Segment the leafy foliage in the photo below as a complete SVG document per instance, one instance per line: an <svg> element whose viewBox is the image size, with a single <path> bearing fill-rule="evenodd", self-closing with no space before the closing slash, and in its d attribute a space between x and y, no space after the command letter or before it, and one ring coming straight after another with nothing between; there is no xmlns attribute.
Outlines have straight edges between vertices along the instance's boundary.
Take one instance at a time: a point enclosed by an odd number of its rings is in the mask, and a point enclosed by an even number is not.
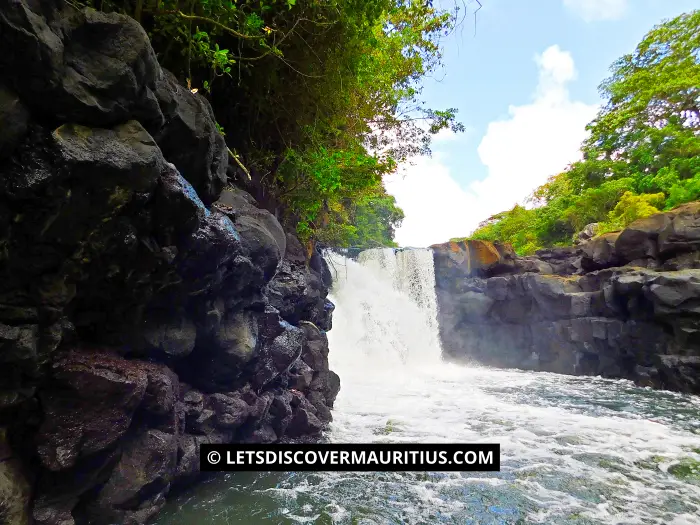
<svg viewBox="0 0 700 525"><path fill-rule="evenodd" d="M421 99L421 80L438 68L441 60L440 39L454 28L457 13L444 11L423 0L91 0L94 7L128 13L144 25L162 64L210 99L219 125L226 129L226 141L254 177L256 194L306 241L316 239L342 246L355 242L392 242L377 232L391 232L402 215L386 198L381 177L412 156L429 153L431 136L445 128L464 130L455 119L455 109L426 109ZM357 217L365 217L360 224L351 222Z"/></svg>
<svg viewBox="0 0 700 525"><path fill-rule="evenodd" d="M700 11L694 11L658 25L647 34L633 53L623 56L612 65L612 76L601 84L601 92L607 102L587 128L591 133L582 146L583 160L572 164L567 170L552 177L532 194L533 209L516 207L491 218L472 234L472 238L511 242L519 254L529 254L542 247L569 244L573 234L593 222L600 222L599 233L621 229L632 221L700 198Z"/></svg>

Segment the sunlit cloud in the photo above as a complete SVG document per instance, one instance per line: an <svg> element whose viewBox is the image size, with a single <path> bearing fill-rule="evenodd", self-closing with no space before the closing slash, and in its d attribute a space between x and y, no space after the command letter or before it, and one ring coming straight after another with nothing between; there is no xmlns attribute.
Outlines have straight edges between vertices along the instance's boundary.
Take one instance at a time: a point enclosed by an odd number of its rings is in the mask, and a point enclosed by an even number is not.
<svg viewBox="0 0 700 525"><path fill-rule="evenodd" d="M429 159L420 159L413 165L406 166L397 174L387 178L387 190L394 195L406 214L406 219L397 232L396 240L403 246L425 246L471 233L481 221L496 213L510 208L517 203L523 203L536 187L580 157L580 145L586 136L585 126L594 116L599 106L571 100L567 85L576 78L576 68L571 54L553 45L534 58L539 71L539 80L529 104L508 107L508 118L491 122L477 149L480 160L487 168L488 176L464 189L457 183L436 143L437 154Z"/></svg>

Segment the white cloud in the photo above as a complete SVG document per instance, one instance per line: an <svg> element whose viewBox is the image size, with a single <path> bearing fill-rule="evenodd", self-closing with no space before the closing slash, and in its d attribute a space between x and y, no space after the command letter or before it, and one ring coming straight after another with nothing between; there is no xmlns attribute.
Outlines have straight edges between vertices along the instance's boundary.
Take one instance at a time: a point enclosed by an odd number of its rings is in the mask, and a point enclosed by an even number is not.
<svg viewBox="0 0 700 525"><path fill-rule="evenodd" d="M476 218L470 211L477 205L475 195L468 193L451 177L449 169L442 161L439 154L435 154L432 158L422 157L413 165L406 168L400 173L386 178L385 183L388 192L396 197L397 204L403 208L406 217L396 233L396 241L402 246L422 247L447 240L452 237L465 236L465 225Z"/></svg>
<svg viewBox="0 0 700 525"><path fill-rule="evenodd" d="M449 169L439 154L430 159L421 157L413 166L406 166L400 175L395 175L387 179L387 188L404 210L406 217L396 236L397 242L404 246L423 246L446 241L451 237L468 235L483 220L495 213L511 208L514 204L523 202L536 187L580 157L579 147L586 134L585 126L595 115L597 106L571 100L566 85L577 77L572 56L555 45L534 58L539 70L539 81L531 103L520 106L510 106L507 119L490 123L477 151L482 162L488 169L488 176L464 189L452 178Z"/></svg>
<svg viewBox="0 0 700 525"><path fill-rule="evenodd" d="M614 20L619 19L626 13L628 0L563 0L564 6L588 22L604 20Z"/></svg>

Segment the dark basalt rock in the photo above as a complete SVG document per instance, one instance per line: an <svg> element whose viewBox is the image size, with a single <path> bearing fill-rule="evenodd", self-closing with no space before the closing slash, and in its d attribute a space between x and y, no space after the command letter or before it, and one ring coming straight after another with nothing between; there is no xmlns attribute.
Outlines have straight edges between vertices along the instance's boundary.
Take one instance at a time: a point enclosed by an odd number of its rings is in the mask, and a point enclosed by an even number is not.
<svg viewBox="0 0 700 525"><path fill-rule="evenodd" d="M0 121L2 125L0 128L0 159L10 155L14 149L22 140L28 131L29 119L30 115L17 95L9 89L0 84Z"/></svg>
<svg viewBox="0 0 700 525"><path fill-rule="evenodd" d="M40 394L44 415L43 422L37 435L38 444L37 451L44 466L55 471L62 470L74 466L79 457L87 456L106 449L115 443L128 430L135 412L144 397L148 384L148 377L143 369L128 361L105 352L93 350L70 352L62 356L53 364L50 383Z"/></svg>
<svg viewBox="0 0 700 525"><path fill-rule="evenodd" d="M318 437L332 417L330 411L341 384L328 365L328 342L323 330L330 329L333 306L327 298L331 275L321 255L308 252L244 191L225 187L228 153L207 101L179 84L173 75L161 69L141 27L129 17L78 9L63 2L18 0L0 5L0 46L15 51L0 55L0 121L12 123L0 129L0 448L10 450L12 463L0 463L0 474L18 484L12 514L42 525L142 525L157 514L173 485L196 482L199 472L199 446L204 443L261 443Z"/></svg>
<svg viewBox="0 0 700 525"><path fill-rule="evenodd" d="M208 101L200 95L194 94L179 83L171 73L164 70L162 76L156 84L156 96L165 117L165 124L156 135L156 140L164 155L192 185L205 204L209 205L217 199L226 183L226 170L228 163L228 153L224 139L216 128L214 114ZM187 148L182 147L187 143Z"/></svg>
<svg viewBox="0 0 700 525"><path fill-rule="evenodd" d="M233 216L234 225L243 238L244 242L254 264L263 269L266 281L274 276L286 250L286 234L277 220L272 214L257 207L253 198L245 192L234 188L229 188L222 193L215 206Z"/></svg>
<svg viewBox="0 0 700 525"><path fill-rule="evenodd" d="M132 119L149 122L163 120L153 92L156 80L161 76L161 70L147 36L142 27L130 17L113 13L107 14L88 9L78 11L72 6L63 2L51 0L47 2L16 1L4 3L0 17L0 48L14 50L0 56L0 77L7 80L17 93L21 93L23 101L38 118L56 122L73 122L86 125L106 127Z"/></svg>
<svg viewBox="0 0 700 525"><path fill-rule="evenodd" d="M330 272L324 259L317 255L311 260L321 271L314 271L313 268L306 269L306 256L304 249L295 237L288 233L286 245L286 254L279 267L275 276L267 286L267 293L270 303L278 309L283 319L293 324L297 324L303 320L309 320L323 330L330 330L332 313L334 307L326 298L331 281Z"/></svg>
<svg viewBox="0 0 700 525"><path fill-rule="evenodd" d="M535 257L514 258L509 272L494 277L483 271L476 277L472 266L455 265L445 253L454 251L454 243L435 246L436 284L441 338L445 354L449 359L473 361L500 367L511 367L570 374L628 378L644 385L700 394L700 271L697 227L700 223L700 203L689 203L669 212L637 221L621 232L600 235L569 249L540 250ZM480 249L485 253L499 253L495 247Z"/></svg>

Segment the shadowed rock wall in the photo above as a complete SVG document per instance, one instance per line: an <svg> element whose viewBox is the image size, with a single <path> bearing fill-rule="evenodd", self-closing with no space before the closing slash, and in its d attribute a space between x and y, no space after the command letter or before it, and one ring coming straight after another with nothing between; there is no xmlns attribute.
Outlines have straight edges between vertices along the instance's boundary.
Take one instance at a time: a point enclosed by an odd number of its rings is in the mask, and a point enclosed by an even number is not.
<svg viewBox="0 0 700 525"><path fill-rule="evenodd" d="M339 378L328 368L326 331L330 329L333 306L326 298L331 279L323 259L316 253L308 264L301 244L245 192L226 185L227 151L207 100L185 88L159 66L144 30L129 17L76 9L63 1L18 1L0 3L0 143L0 523L51 525L144 523L159 511L173 485L197 480L200 443L244 442L261 443L320 436L339 388Z"/></svg>
<svg viewBox="0 0 700 525"><path fill-rule="evenodd" d="M492 366L631 379L643 385L698 394L700 390L700 210L700 203L689 203L669 212L636 221L623 231L597 236L574 247L542 250L532 257L517 257L508 246L479 241L452 242L433 246L436 269L436 284L441 338L445 355L450 359L476 362Z"/></svg>

